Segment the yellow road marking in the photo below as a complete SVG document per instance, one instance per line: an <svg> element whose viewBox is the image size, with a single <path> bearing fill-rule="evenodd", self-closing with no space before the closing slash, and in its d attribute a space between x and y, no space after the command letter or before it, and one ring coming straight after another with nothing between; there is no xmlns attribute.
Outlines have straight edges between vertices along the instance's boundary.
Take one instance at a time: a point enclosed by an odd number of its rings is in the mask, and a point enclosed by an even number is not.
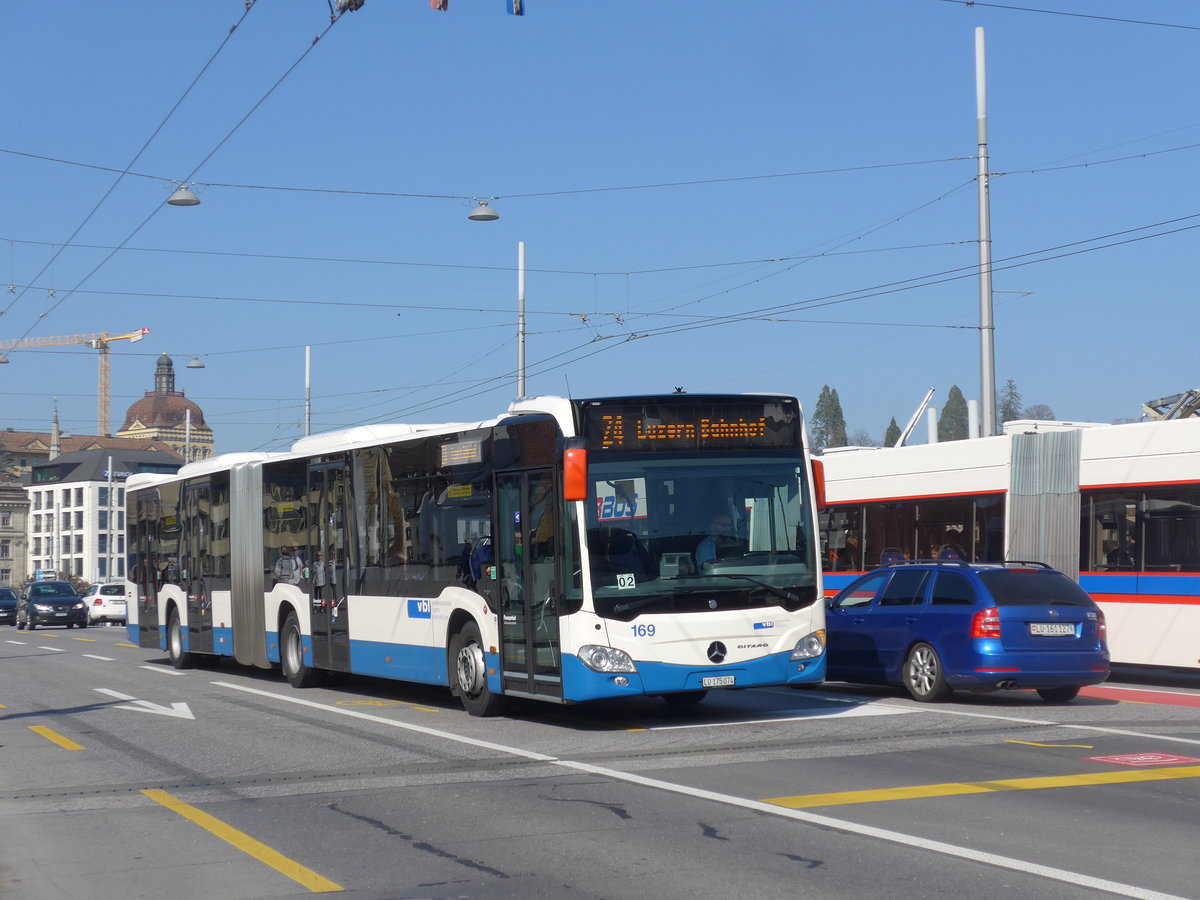
<svg viewBox="0 0 1200 900"><path fill-rule="evenodd" d="M913 799L920 799L994 792L1157 781L1200 777L1200 766L1178 766L1152 769L1108 771L1073 775L1035 777L972 783L949 783L772 798L766 798L762 802L793 809Z"/></svg>
<svg viewBox="0 0 1200 900"><path fill-rule="evenodd" d="M180 800L163 790L150 789L140 791L146 796L191 821L212 834L284 875L312 892L343 892L343 887L300 864L284 856L266 845L212 816Z"/></svg>
<svg viewBox="0 0 1200 900"><path fill-rule="evenodd" d="M28 727L34 732L67 750L77 751L85 749L84 747L49 728L42 726L34 725Z"/></svg>
<svg viewBox="0 0 1200 900"><path fill-rule="evenodd" d="M78 641L91 642L96 642L95 639L80 637L75 637L71 639Z"/></svg>
<svg viewBox="0 0 1200 900"><path fill-rule="evenodd" d="M387 699L374 699L372 700L345 700L337 701L335 705L342 706L368 706L383 707L396 706L421 711L437 713L441 711L437 709L421 706L403 701Z"/></svg>
<svg viewBox="0 0 1200 900"><path fill-rule="evenodd" d="M1058 744L1049 744L1008 739L1004 742L1022 745L1047 748L1093 749L1095 745Z"/></svg>
<svg viewBox="0 0 1200 900"><path fill-rule="evenodd" d="M135 649L140 649L138 645L134 645L129 643L119 643L115 646L130 648Z"/></svg>

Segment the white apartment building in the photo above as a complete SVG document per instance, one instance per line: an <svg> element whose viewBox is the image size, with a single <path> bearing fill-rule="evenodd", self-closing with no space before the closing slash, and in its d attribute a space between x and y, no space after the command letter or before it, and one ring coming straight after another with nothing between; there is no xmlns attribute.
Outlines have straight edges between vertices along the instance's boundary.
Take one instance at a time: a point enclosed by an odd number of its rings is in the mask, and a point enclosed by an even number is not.
<svg viewBox="0 0 1200 900"><path fill-rule="evenodd" d="M63 454L32 468L28 490L28 573L36 577L63 577L73 574L89 583L125 577L126 556L124 482L131 475L139 473L174 473L183 464L179 458L165 452L136 450L91 450Z"/></svg>

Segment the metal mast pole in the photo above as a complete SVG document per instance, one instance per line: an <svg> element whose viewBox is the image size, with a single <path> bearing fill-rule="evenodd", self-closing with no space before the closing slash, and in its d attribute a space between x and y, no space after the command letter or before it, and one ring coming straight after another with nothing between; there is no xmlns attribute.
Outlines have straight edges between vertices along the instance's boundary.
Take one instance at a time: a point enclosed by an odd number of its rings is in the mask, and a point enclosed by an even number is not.
<svg viewBox="0 0 1200 900"><path fill-rule="evenodd" d="M993 301L988 170L989 166L987 128L985 46L984 29L978 26L975 31L978 155L979 259L980 343L980 395L981 420L980 435L986 437L996 434Z"/></svg>
<svg viewBox="0 0 1200 900"><path fill-rule="evenodd" d="M311 345L306 345L305 350L305 421L304 432L305 436L311 435Z"/></svg>
<svg viewBox="0 0 1200 900"><path fill-rule="evenodd" d="M525 245L523 241L518 243L518 348L517 371L517 397L525 397Z"/></svg>

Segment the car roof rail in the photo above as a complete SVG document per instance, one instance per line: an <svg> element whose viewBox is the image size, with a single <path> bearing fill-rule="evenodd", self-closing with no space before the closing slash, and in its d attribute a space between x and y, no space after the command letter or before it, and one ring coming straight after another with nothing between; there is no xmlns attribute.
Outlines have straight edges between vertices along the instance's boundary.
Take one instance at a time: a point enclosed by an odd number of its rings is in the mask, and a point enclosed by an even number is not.
<svg viewBox="0 0 1200 900"><path fill-rule="evenodd" d="M1004 560L1004 567L1029 567L1049 570L1055 568L1046 563L1038 561L1016 560Z"/></svg>
<svg viewBox="0 0 1200 900"><path fill-rule="evenodd" d="M881 567L912 565L940 565L958 567L969 567L971 564L961 559L951 559L932 558L928 559L907 559L899 560L885 565Z"/></svg>

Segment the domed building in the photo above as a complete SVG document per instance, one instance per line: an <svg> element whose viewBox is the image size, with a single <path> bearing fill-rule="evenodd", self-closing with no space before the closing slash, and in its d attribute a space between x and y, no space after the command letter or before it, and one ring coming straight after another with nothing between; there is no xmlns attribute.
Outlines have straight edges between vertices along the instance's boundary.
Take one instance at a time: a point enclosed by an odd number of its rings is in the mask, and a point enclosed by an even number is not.
<svg viewBox="0 0 1200 900"><path fill-rule="evenodd" d="M174 363L164 352L157 361L154 379L154 390L145 392L144 397L134 402L128 409L124 423L117 433L117 437L160 441L167 444L188 462L211 457L215 448L212 430L205 422L201 408L175 388Z"/></svg>

